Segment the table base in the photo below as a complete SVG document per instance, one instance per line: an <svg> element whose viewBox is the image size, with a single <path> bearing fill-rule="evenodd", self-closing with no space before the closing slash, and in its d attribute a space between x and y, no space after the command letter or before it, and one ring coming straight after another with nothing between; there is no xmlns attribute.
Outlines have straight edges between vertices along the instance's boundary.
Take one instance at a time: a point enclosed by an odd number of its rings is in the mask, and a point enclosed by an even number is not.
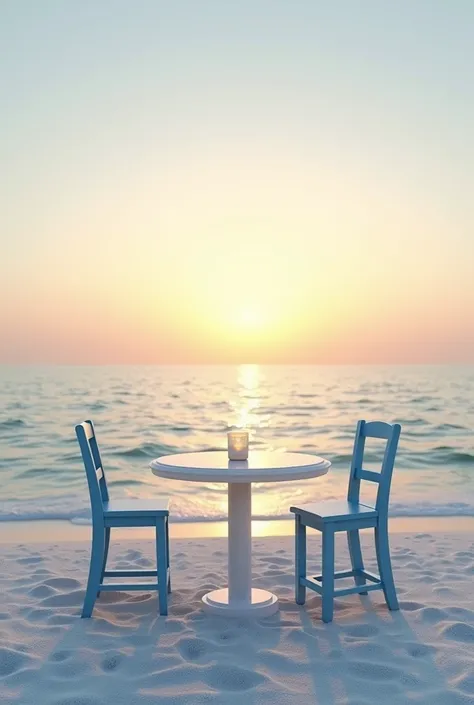
<svg viewBox="0 0 474 705"><path fill-rule="evenodd" d="M251 591L251 602L247 602L239 601L229 602L229 593L227 588L212 591L203 596L202 600L205 611L209 613L235 617L263 617L271 615L278 611L278 598L272 593L262 589L253 588Z"/></svg>

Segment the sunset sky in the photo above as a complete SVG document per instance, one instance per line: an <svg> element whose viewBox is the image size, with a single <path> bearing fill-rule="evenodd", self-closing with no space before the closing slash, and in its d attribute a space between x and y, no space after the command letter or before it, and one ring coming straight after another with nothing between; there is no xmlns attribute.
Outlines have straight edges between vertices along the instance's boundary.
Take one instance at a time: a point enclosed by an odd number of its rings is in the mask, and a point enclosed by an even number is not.
<svg viewBox="0 0 474 705"><path fill-rule="evenodd" d="M0 152L0 201L2 254L0 260L0 362L15 363L407 363L474 362L474 3L470 0L238 0L3 0L0 4Z"/></svg>

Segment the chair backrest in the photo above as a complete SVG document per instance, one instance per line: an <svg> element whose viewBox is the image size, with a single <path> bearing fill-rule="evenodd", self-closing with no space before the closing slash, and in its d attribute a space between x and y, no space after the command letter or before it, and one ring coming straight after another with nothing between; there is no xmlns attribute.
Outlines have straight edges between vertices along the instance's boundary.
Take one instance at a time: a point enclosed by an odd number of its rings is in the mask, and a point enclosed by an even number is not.
<svg viewBox="0 0 474 705"><path fill-rule="evenodd" d="M108 501L109 497L105 475L95 434L94 426L92 420L87 420L75 427L76 433L85 467L90 496L93 522L103 516L103 503Z"/></svg>
<svg viewBox="0 0 474 705"><path fill-rule="evenodd" d="M359 502L361 480L378 483L376 502L376 507L381 517L387 516L392 475L401 429L399 424L390 424L383 422L367 422L361 419L357 424L347 497L349 502ZM365 444L366 438L386 439L385 449L380 472L363 469Z"/></svg>

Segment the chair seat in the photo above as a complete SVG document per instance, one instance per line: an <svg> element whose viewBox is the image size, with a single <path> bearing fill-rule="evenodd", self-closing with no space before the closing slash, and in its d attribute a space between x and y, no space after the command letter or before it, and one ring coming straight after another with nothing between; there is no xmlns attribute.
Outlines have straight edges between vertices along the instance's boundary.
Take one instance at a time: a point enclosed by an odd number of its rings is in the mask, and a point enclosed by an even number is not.
<svg viewBox="0 0 474 705"><path fill-rule="evenodd" d="M361 519L369 519L376 518L378 514L377 510L371 506L344 500L326 500L312 503L298 507L289 507L292 513L316 517L327 523L338 521Z"/></svg>
<svg viewBox="0 0 474 705"><path fill-rule="evenodd" d="M129 517L144 517L169 516L169 498L153 500L133 499L111 500L103 503L104 513L104 517L108 518Z"/></svg>

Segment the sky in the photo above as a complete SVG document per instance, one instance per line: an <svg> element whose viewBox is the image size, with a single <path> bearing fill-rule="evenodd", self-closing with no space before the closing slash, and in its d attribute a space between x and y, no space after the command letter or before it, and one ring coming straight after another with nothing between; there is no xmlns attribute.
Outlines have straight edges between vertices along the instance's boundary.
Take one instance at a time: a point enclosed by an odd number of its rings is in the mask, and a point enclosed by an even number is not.
<svg viewBox="0 0 474 705"><path fill-rule="evenodd" d="M0 362L43 364L274 363L392 364L474 363L474 3L470 0L243 0L80 0L0 0Z"/></svg>

